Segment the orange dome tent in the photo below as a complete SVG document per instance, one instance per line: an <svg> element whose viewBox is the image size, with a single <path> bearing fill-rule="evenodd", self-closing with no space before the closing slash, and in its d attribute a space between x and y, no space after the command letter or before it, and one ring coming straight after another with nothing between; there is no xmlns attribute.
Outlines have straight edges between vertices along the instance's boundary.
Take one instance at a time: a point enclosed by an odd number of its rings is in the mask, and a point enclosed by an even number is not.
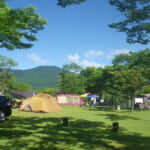
<svg viewBox="0 0 150 150"><path fill-rule="evenodd" d="M20 108L21 111L26 111L41 112L51 113L56 112L61 112L62 110L60 106L56 103L53 97L47 94L41 93L39 94L38 94L30 98L27 98L22 104Z"/></svg>

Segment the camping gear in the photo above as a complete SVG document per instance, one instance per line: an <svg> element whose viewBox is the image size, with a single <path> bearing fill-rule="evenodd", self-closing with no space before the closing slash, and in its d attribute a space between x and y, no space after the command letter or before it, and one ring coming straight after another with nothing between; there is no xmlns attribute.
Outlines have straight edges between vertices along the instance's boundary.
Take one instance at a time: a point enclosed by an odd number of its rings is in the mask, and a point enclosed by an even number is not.
<svg viewBox="0 0 150 150"><path fill-rule="evenodd" d="M97 97L98 98L100 96L96 95L89 95L86 97L91 98Z"/></svg>
<svg viewBox="0 0 150 150"><path fill-rule="evenodd" d="M59 94L61 95L57 95L56 98L56 102L60 105L66 105L79 106L84 104L84 102L79 95L64 94Z"/></svg>
<svg viewBox="0 0 150 150"><path fill-rule="evenodd" d="M17 99L13 98L11 101L13 109L14 108L19 108L22 103L23 103L24 99Z"/></svg>
<svg viewBox="0 0 150 150"><path fill-rule="evenodd" d="M90 95L90 93L86 93L81 95L80 96L84 98L86 97L90 98L97 97L98 99L99 95Z"/></svg>
<svg viewBox="0 0 150 150"><path fill-rule="evenodd" d="M137 108L142 109L146 109L150 110L150 100L144 100L144 102L140 104L137 105L139 106L136 106Z"/></svg>
<svg viewBox="0 0 150 150"><path fill-rule="evenodd" d="M88 97L87 96L91 93L87 93L80 95L82 98Z"/></svg>
<svg viewBox="0 0 150 150"><path fill-rule="evenodd" d="M30 98L27 98L22 104L20 108L20 110L25 111L42 112L51 113L56 112L60 112L62 111L61 107L57 104L53 97L47 94L41 93L39 94L38 94Z"/></svg>

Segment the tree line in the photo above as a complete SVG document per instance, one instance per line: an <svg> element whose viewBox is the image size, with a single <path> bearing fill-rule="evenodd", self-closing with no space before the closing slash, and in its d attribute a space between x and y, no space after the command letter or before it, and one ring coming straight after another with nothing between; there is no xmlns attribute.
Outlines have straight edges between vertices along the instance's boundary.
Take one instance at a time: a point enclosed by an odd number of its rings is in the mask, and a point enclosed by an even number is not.
<svg viewBox="0 0 150 150"><path fill-rule="evenodd" d="M134 108L134 104L135 96L142 94L150 93L150 67L149 69L150 63L150 49L144 49L146 50L141 50L137 52L129 52L129 54L124 54L116 55L115 57L112 61L112 66L98 67L100 68L90 67L82 68L82 67L74 63L64 65L62 70L60 71L58 75L60 79L58 83L60 87L61 92L63 93L78 94L89 93L98 94L101 96L105 93L107 93L112 96L112 104L113 102L113 97L117 98L121 96L131 100L132 102L132 111Z"/></svg>
<svg viewBox="0 0 150 150"><path fill-rule="evenodd" d="M60 79L58 82L59 90L54 89L47 87L42 90L38 90L35 92L41 92L51 94L65 93L66 94L76 94L80 95L85 93L89 93L98 94L101 98L105 94L110 94L112 103L114 103L114 98L125 97L132 101L132 111L134 108L134 104L135 96L142 94L146 94L150 92L150 49L144 49L146 50L141 50L137 52L131 52L131 51L127 54L122 54L116 55L112 61L112 65L98 68L94 67L89 67L83 68L75 63L69 64L64 65L62 69L58 74L58 76ZM17 91L22 90L32 90L31 86L25 83L17 83L15 77L11 74L10 69L18 64L11 59L4 56L0 56L0 90L2 94L6 93L11 90Z"/></svg>

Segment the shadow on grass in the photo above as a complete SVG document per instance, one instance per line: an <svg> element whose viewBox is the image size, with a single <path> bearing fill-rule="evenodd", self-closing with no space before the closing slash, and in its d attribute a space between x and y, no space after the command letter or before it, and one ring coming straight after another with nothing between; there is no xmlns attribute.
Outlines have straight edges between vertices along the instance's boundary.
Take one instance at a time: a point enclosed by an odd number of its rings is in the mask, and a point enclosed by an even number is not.
<svg viewBox="0 0 150 150"><path fill-rule="evenodd" d="M129 119L135 120L139 120L140 119L135 117L129 116L124 116L123 114L123 116L115 114L100 114L100 116L103 116L107 118L105 119L109 119L111 121L117 121Z"/></svg>
<svg viewBox="0 0 150 150"><path fill-rule="evenodd" d="M126 129L121 129L121 131L117 133L112 131L111 126L106 126L104 122L94 122L72 118L69 118L69 125L66 127L62 126L62 118L48 118L30 117L26 118L16 117L10 117L12 118L8 121L0 124L0 140L1 138L0 147L1 150L81 150L79 149L86 150L121 150L119 149L126 150L150 150L150 137L143 137L138 134L132 133L126 134L122 131Z"/></svg>
<svg viewBox="0 0 150 150"><path fill-rule="evenodd" d="M89 106L88 110L97 111L105 111L109 112L107 111L112 112L117 112L118 111L117 108L109 106L103 106L105 107L101 106L92 107L94 106L90 107ZM131 109L127 109L123 108L123 110L121 107L121 113L131 112Z"/></svg>
<svg viewBox="0 0 150 150"><path fill-rule="evenodd" d="M130 116L129 115L127 116L123 114L126 113L131 112L128 110L118 111L118 110L111 108L107 108L103 109L100 107L96 107L94 108L88 108L88 110L93 111L100 111L104 112L105 111L109 113L105 114L98 114L101 116L107 117L105 118L108 119L111 121L116 121L130 119L135 120L139 120L139 118ZM113 112L116 113L116 112L119 114L113 114ZM111 114L109 114L110 111Z"/></svg>

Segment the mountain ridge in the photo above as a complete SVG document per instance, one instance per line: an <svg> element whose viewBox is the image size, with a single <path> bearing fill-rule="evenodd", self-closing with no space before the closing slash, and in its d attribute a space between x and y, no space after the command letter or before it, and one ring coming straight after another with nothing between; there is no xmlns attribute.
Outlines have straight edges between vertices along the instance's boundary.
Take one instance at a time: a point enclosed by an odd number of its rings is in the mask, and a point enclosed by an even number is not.
<svg viewBox="0 0 150 150"><path fill-rule="evenodd" d="M30 69L22 69L24 70L18 69L13 69L11 70L11 74L15 76L17 82L23 82L27 84L31 85L32 89L35 90L39 89L43 89L47 87L49 88L53 88L58 89L57 81L60 79L57 77L58 72L61 71L61 68L56 66L37 66L39 67L35 67Z"/></svg>

